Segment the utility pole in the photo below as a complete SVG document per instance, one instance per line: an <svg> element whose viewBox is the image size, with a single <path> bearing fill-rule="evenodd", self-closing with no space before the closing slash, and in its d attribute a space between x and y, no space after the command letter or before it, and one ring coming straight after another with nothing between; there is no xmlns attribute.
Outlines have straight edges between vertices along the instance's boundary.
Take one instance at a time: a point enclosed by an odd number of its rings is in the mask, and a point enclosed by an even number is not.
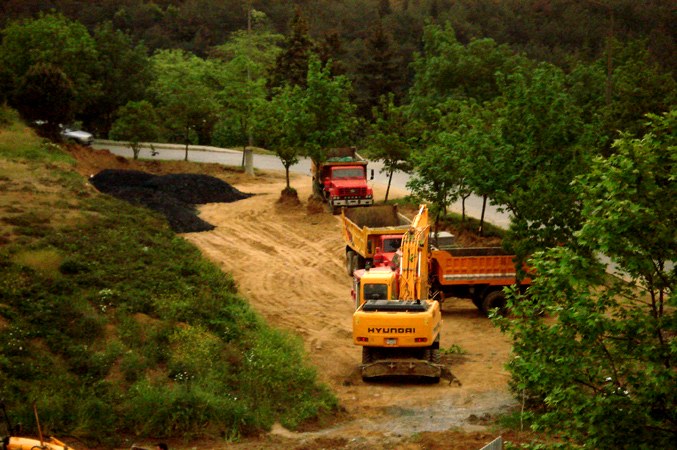
<svg viewBox="0 0 677 450"><path fill-rule="evenodd" d="M247 119L247 144L243 150L243 162L245 174L252 176L254 175L253 166L253 139L251 127L251 105L249 108L249 113ZM250 66L252 54L251 47L252 35L251 37L252 29L252 0L248 0L247 9L247 15L248 47L247 70L247 86L250 103L252 98L251 87L251 71Z"/></svg>

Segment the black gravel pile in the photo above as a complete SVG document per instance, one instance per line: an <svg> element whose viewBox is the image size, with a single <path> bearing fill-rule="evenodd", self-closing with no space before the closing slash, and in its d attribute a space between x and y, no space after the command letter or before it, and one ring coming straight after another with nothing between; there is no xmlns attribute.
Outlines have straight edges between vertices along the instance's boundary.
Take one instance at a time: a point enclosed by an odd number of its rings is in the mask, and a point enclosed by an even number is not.
<svg viewBox="0 0 677 450"><path fill-rule="evenodd" d="M111 193L122 188L133 187L143 187L145 183L158 176L144 172L133 170L119 170L105 169L90 178L90 182L100 191L106 193Z"/></svg>
<svg viewBox="0 0 677 450"><path fill-rule="evenodd" d="M214 202L227 203L250 197L252 194L243 193L218 178L200 174L177 174L158 176L139 171L106 169L91 177L90 181L98 190L134 204L141 205L162 213L167 219L169 224L174 231L181 233L207 231L211 230L215 227L198 217L195 205Z"/></svg>
<svg viewBox="0 0 677 450"><path fill-rule="evenodd" d="M171 174L152 178L145 183L146 186L166 193L172 195L176 198L187 203L197 204L227 202L231 202L250 197L252 194L246 194L241 192L222 180L206 175L181 173L183 174Z"/></svg>

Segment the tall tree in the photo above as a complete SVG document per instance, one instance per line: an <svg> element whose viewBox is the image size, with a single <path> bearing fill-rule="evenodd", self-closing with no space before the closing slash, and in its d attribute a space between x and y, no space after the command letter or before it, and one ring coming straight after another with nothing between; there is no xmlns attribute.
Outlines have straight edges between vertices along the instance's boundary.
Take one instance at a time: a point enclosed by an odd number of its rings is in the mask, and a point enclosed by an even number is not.
<svg viewBox="0 0 677 450"><path fill-rule="evenodd" d="M307 114L309 121L306 125L307 131L307 140L304 145L306 154L316 162L324 160L327 148L349 146L350 147L357 124L355 113L355 105L351 103L350 96L352 88L348 79L343 76L331 77L331 63L323 68L318 56L312 55L309 62L307 80L302 107Z"/></svg>
<svg viewBox="0 0 677 450"><path fill-rule="evenodd" d="M677 322L676 298L677 274L674 263L677 252L677 204L670 199L677 198L677 141L674 131L677 124L677 113L672 110L661 116L650 116L646 134L640 137L624 134L614 144L614 154L608 158L596 157L587 174L580 176L574 185L583 209L583 220L573 243L538 254L532 263L538 273L527 299L516 295L513 302L513 317L496 319L514 340L513 357L508 366L513 378L511 385L516 394L536 407L530 414L537 429L553 431L576 446L595 448L670 448L677 437L677 374L675 370ZM613 263L618 277L610 276L595 254L605 254Z"/></svg>
<svg viewBox="0 0 677 450"><path fill-rule="evenodd" d="M432 141L411 154L411 160L415 171L407 183L413 194L425 201L431 203L431 212L435 218L435 231L438 227L439 219L446 214L448 206L457 199L461 188L463 184L456 175L459 167L456 155L444 146Z"/></svg>
<svg viewBox="0 0 677 450"><path fill-rule="evenodd" d="M283 37L268 31L262 26L257 26L258 19L249 31L235 31L226 43L213 49L210 54L224 62L219 75L222 88L218 98L222 108L212 141L218 146L241 145L246 146L254 143L258 138L253 134L256 128L258 105L265 100L267 93L265 87L267 73L273 66L280 49L277 45ZM258 14L254 14L255 18L264 19Z"/></svg>
<svg viewBox="0 0 677 450"><path fill-rule="evenodd" d="M480 103L491 100L501 94L496 76L497 72L507 74L528 63L526 59L516 54L506 45L499 45L490 39L477 39L463 46L457 39L454 29L447 22L444 26L430 25L425 28L423 37L424 47L423 54L416 54L412 66L415 72L414 83L409 93L414 112L423 117L441 106L449 99L473 99Z"/></svg>
<svg viewBox="0 0 677 450"><path fill-rule="evenodd" d="M496 124L499 128L501 146L497 147L494 161L498 178L494 191L491 195L492 201L509 211L513 218L508 238L518 255L524 257L534 250L556 245L570 241L574 230L578 228L581 217L577 197L570 184L575 176L586 172L591 157L594 152L590 145L594 140L594 133L580 120L580 110L567 90L563 72L551 65L543 64L534 70L521 70L504 78L501 83L504 103L498 110L499 117Z"/></svg>
<svg viewBox="0 0 677 450"><path fill-rule="evenodd" d="M315 48L315 45L309 34L307 21L298 7L290 25L290 29L291 33L283 44L283 50L277 58L275 67L270 75L269 84L269 88L279 87L287 84L292 85L306 86L308 66L309 59Z"/></svg>
<svg viewBox="0 0 677 450"><path fill-rule="evenodd" d="M15 93L14 97L18 110L25 119L32 122L38 123L40 132L47 137L55 140L59 140L59 125L68 123L72 120L75 109L75 94L73 83L59 68L47 63L37 63L29 68L26 74L21 77L21 81Z"/></svg>
<svg viewBox="0 0 677 450"><path fill-rule="evenodd" d="M458 102L458 110L448 114L441 118L441 129L436 136L437 141L456 155L457 169L457 177L462 183L459 195L462 201L462 220L465 220L465 201L468 196L473 193L483 198L483 205L480 218L479 233L483 230L485 209L488 198L498 189L504 188L499 184L503 179L502 169L497 165L498 150L503 144L498 127L493 126L498 119L496 110L500 103L496 101L480 105L473 101Z"/></svg>
<svg viewBox="0 0 677 450"><path fill-rule="evenodd" d="M289 172L290 167L298 162L299 155L303 152L307 136L310 117L304 107L304 91L298 86L286 86L277 89L270 101L260 106L263 110L261 115L264 119L257 124L265 131L265 140L266 146L277 154L285 169L286 189L291 190Z"/></svg>
<svg viewBox="0 0 677 450"><path fill-rule="evenodd" d="M399 98L401 94L403 75L401 69L402 65L394 51L392 38L384 29L382 21L380 19L374 23L367 41L365 51L356 76L356 95L360 116L369 117L373 107L377 106L381 97L392 93Z"/></svg>
<svg viewBox="0 0 677 450"><path fill-rule="evenodd" d="M98 95L100 87L93 76L98 56L95 43L86 28L80 23L70 20L59 14L41 14L38 18L12 22L3 31L3 38L0 47L0 65L11 74L17 87L23 78L36 64L47 64L61 72L72 84L75 113L83 111ZM13 106L20 108L14 100Z"/></svg>
<svg viewBox="0 0 677 450"><path fill-rule="evenodd" d="M131 101L138 101L144 98L151 79L150 66L146 47L142 44L134 45L130 36L119 30L115 30L110 22L106 22L96 27L93 36L99 56L96 63L94 76L101 87L99 94L88 108L83 112L83 121L92 129L98 131L100 135L106 135L114 119L114 114L117 109Z"/></svg>

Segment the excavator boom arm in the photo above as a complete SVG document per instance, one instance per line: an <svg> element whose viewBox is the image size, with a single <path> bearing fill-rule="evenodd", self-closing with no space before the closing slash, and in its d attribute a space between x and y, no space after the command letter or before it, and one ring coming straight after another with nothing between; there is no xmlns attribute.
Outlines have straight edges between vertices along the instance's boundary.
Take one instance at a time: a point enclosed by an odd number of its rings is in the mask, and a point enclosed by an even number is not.
<svg viewBox="0 0 677 450"><path fill-rule="evenodd" d="M429 232L429 226L428 210L426 206L422 204L417 215L414 219L408 231L403 236L401 248L402 254L400 266L399 287L400 291L400 299L405 300L426 300L428 297L428 262L429 250L428 246Z"/></svg>

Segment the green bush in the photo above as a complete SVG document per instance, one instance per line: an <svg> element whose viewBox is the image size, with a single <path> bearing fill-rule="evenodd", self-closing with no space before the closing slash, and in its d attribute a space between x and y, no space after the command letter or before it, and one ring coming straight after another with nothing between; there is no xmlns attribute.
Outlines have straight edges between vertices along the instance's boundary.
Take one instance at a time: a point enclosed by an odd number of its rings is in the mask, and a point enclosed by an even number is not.
<svg viewBox="0 0 677 450"><path fill-rule="evenodd" d="M277 421L291 427L336 409L336 400L326 388L318 385L316 374L306 362L301 341L268 328L237 293L233 279L203 258L197 249L173 233L158 215L106 196L81 199L80 208L86 219L76 226L44 229L44 236L30 244L30 254L54 254L51 270L45 270L14 256L27 253L20 244L9 244L0 251L0 319L9 325L0 328L0 393L15 421L23 421L27 433L35 432L29 404L37 398L45 431L57 435L71 434L98 445L114 446L112 441L100 442L102 436L114 439L123 433L170 437L206 435L235 437L269 427ZM34 227L38 217L23 215L25 227Z"/></svg>

